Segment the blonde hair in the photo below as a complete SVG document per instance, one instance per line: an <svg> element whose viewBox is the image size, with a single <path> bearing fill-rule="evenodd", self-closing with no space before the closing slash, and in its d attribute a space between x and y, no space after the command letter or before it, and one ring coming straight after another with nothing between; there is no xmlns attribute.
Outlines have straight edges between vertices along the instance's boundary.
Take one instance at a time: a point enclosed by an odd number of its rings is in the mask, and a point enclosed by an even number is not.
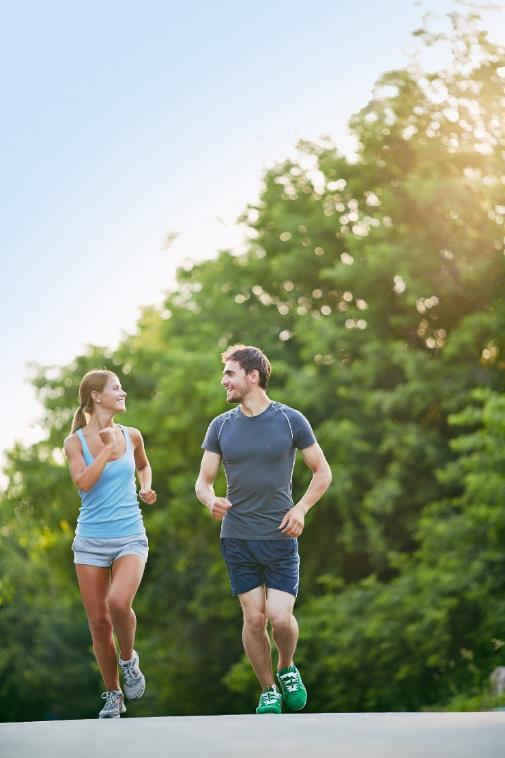
<svg viewBox="0 0 505 758"><path fill-rule="evenodd" d="M84 427L88 421L86 414L91 415L93 408L93 401L91 394L93 391L102 392L109 378L117 376L113 372L103 369L93 370L86 373L82 379L79 388L79 396L80 404L74 415L70 433L74 433L78 429Z"/></svg>

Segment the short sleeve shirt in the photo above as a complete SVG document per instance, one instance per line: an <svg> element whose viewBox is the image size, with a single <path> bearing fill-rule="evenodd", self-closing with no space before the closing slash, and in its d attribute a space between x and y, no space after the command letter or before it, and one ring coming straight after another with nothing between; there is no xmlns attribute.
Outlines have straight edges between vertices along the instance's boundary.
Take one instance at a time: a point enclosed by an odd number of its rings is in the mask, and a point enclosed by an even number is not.
<svg viewBox="0 0 505 758"><path fill-rule="evenodd" d="M292 491L292 475L297 448L304 449L315 443L316 439L308 421L299 411L277 402L272 402L261 414L254 416L245 416L238 407L215 418L209 426L201 448L221 455L227 479L227 497L232 505L222 522L221 537L245 539L282 539L286 536L278 530L285 513L293 506Z"/></svg>

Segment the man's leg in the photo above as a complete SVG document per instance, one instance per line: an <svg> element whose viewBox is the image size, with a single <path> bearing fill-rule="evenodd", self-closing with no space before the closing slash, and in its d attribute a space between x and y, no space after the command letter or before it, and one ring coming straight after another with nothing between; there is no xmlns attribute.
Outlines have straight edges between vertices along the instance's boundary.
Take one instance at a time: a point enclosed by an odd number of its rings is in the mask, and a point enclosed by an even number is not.
<svg viewBox="0 0 505 758"><path fill-rule="evenodd" d="M281 670L289 666L293 665L293 659L298 639L298 625L293 613L294 604L296 598L290 593L275 589L269 588L267 591L266 616L272 627L273 636L279 653L278 670Z"/></svg>
<svg viewBox="0 0 505 758"><path fill-rule="evenodd" d="M243 632L242 636L244 648L256 675L263 689L271 687L275 682L272 670L271 653L271 647L266 628L267 621L266 610L266 600L264 587L257 587L247 592L238 595L243 612Z"/></svg>
<svg viewBox="0 0 505 758"><path fill-rule="evenodd" d="M267 616L272 626L274 639L279 653L277 679L281 688L284 702L291 711L300 711L305 707L307 700L307 692L299 672L294 664L293 659L298 639L298 625L293 615L295 596L287 592L275 589L269 588L267 598Z"/></svg>

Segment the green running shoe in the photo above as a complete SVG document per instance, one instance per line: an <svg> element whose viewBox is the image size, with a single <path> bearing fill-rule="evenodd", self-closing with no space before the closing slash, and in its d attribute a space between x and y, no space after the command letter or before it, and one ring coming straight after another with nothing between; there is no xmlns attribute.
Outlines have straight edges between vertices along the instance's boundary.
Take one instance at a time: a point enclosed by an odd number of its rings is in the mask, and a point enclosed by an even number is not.
<svg viewBox="0 0 505 758"><path fill-rule="evenodd" d="M291 711L300 711L305 707L307 700L307 691L304 685L300 674L295 665L293 665L283 669L277 673L277 678L279 682L285 704Z"/></svg>
<svg viewBox="0 0 505 758"><path fill-rule="evenodd" d="M266 689L261 693L256 711L257 714L263 714L267 713L280 714L282 713L282 696L275 684Z"/></svg>

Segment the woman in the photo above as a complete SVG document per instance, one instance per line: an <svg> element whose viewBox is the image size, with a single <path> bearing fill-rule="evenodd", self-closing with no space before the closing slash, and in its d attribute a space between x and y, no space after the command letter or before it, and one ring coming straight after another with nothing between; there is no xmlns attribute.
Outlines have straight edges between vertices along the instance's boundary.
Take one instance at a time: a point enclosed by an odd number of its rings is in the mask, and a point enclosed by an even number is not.
<svg viewBox="0 0 505 758"><path fill-rule="evenodd" d="M79 388L80 405L74 416L70 434L63 443L71 475L83 502L77 520L76 535L72 546L81 596L89 621L94 651L106 688L102 696L105 701L98 718L118 718L126 709L118 675L118 662L123 674L125 696L131 700L141 698L145 689L145 679L139 667L139 657L134 648L136 619L132 604L141 581L148 553L148 543L136 492L135 469L140 483L140 497L147 505L156 502L156 494L152 487L152 471L145 452L142 436L137 429L114 424L114 416L125 411L126 394L117 376L108 370L93 370L84 375ZM113 633L117 636L120 654L118 660Z"/></svg>

